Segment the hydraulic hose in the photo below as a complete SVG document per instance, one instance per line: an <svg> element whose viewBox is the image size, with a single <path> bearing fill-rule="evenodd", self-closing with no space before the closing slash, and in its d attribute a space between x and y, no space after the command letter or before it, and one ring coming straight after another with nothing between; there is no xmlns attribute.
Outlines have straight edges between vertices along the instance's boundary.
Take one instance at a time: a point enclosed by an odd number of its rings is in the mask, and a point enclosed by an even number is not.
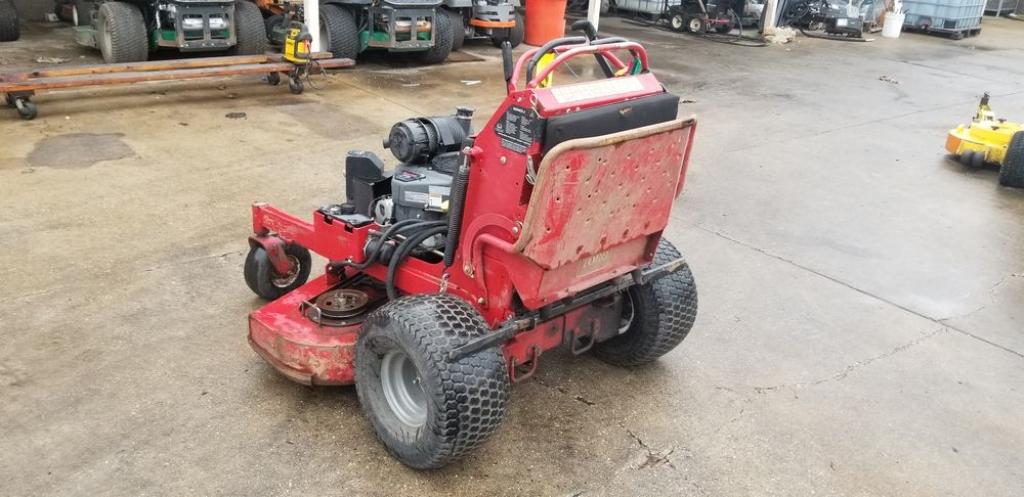
<svg viewBox="0 0 1024 497"><path fill-rule="evenodd" d="M429 238L444 233L448 230L448 226L438 226L420 231L399 243L389 261L386 282L386 289L389 299L393 300L397 298L398 294L395 288L394 281L398 267L405 258L410 254L413 249Z"/></svg>
<svg viewBox="0 0 1024 497"><path fill-rule="evenodd" d="M366 257L364 261L360 263L354 263L346 261L341 261L335 264L337 266L349 267L358 270L363 270L378 261L384 246L389 238L411 229L429 226L435 226L437 222L431 222L415 219L406 219L387 226L384 232L379 237L379 242Z"/></svg>

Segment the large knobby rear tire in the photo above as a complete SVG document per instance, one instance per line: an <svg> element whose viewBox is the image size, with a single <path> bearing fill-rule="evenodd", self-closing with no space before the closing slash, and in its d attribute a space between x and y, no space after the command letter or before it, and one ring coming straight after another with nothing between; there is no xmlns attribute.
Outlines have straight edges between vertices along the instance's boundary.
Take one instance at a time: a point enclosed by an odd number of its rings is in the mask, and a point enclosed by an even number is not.
<svg viewBox="0 0 1024 497"><path fill-rule="evenodd" d="M18 15L12 0L0 0L0 42L17 41L20 37L20 28Z"/></svg>
<svg viewBox="0 0 1024 497"><path fill-rule="evenodd" d="M625 294L623 331L615 338L593 345L593 355L606 362L620 366L638 366L650 363L672 350L686 338L695 321L698 304L696 285L688 266L684 266L676 272L644 285L633 286ZM667 240L662 239L652 263L656 266L680 258L678 250Z"/></svg>
<svg viewBox="0 0 1024 497"><path fill-rule="evenodd" d="M1009 145L1002 165L1000 169L999 181L1001 185L1011 187L1024 188L1024 131L1018 131L1012 137Z"/></svg>
<svg viewBox="0 0 1024 497"><path fill-rule="evenodd" d="M351 11L338 5L328 4L321 6L321 15L322 33L326 35L326 41L322 43L324 49L330 51L335 58L344 58L355 59L360 51L359 33L355 17Z"/></svg>
<svg viewBox="0 0 1024 497"><path fill-rule="evenodd" d="M451 52L455 37L453 24L451 16L447 15L444 11L439 9L435 11L434 22L434 45L419 54L419 58L422 63L429 64L437 64L445 61Z"/></svg>
<svg viewBox="0 0 1024 497"><path fill-rule="evenodd" d="M149 44L146 25L142 13L137 6L124 2L105 2L100 5L98 13L97 39L104 61L108 63L119 63L138 62L147 60L149 52Z"/></svg>
<svg viewBox="0 0 1024 497"><path fill-rule="evenodd" d="M462 14L458 11L445 8L441 11L449 16L453 30L453 39L451 51L455 51L460 49L464 46L466 31L466 24Z"/></svg>
<svg viewBox="0 0 1024 497"><path fill-rule="evenodd" d="M358 396L363 410L383 444L402 464L419 469L438 468L463 456L479 446L496 431L506 414L510 385L504 357L499 347L491 347L453 361L448 356L452 350L491 331L476 310L460 299L445 295L432 294L402 297L373 312L366 320L356 346L355 379Z"/></svg>
<svg viewBox="0 0 1024 497"><path fill-rule="evenodd" d="M268 46L268 35L266 29L266 25L259 7L247 0L237 0L235 4L235 26L236 44L227 51L232 55L261 55L267 52Z"/></svg>
<svg viewBox="0 0 1024 497"><path fill-rule="evenodd" d="M285 248L285 253L293 265L293 270L286 274L279 274L273 266L265 249L258 245L253 246L250 250L244 263L243 271L246 284L256 295L266 300L275 300L280 297L306 283L311 269L311 256L309 251L303 247L296 244L288 244Z"/></svg>

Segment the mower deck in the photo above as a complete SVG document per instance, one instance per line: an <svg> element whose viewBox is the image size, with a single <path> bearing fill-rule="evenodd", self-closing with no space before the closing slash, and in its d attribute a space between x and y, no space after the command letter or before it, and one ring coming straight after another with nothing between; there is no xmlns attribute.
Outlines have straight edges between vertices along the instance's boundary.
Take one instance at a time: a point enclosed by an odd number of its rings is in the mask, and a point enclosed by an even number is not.
<svg viewBox="0 0 1024 497"><path fill-rule="evenodd" d="M363 320L368 312L385 302L384 291L369 278L355 278L342 282L328 273L309 282L279 299L251 313L249 319L249 343L256 352L276 369L291 380L308 385L348 385L354 383L353 350Z"/></svg>

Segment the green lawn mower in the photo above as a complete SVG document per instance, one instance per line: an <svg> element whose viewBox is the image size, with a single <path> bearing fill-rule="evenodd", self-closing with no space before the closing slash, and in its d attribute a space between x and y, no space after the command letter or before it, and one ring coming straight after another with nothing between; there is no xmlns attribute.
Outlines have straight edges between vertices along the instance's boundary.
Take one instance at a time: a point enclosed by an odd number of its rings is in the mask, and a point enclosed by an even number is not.
<svg viewBox="0 0 1024 497"><path fill-rule="evenodd" d="M461 47L466 38L491 38L498 46L501 41L508 40L516 47L523 39L523 18L516 13L514 0L493 0L476 6L469 0L320 0L320 36L322 49L333 53L335 57L353 58L365 50L379 49L395 52L415 52L422 62L430 64L443 62L451 52ZM289 15L303 19L303 0L256 0L266 16L266 28L272 44L279 45L284 40Z"/></svg>
<svg viewBox="0 0 1024 497"><path fill-rule="evenodd" d="M256 4L245 0L97 0L93 2L76 2L88 9L83 18L82 10L76 9L80 25L76 29L76 40L79 44L99 49L106 63L137 62L147 60L152 52L162 48L170 48L185 52L225 52L230 55L261 55L267 50L267 36L262 15Z"/></svg>

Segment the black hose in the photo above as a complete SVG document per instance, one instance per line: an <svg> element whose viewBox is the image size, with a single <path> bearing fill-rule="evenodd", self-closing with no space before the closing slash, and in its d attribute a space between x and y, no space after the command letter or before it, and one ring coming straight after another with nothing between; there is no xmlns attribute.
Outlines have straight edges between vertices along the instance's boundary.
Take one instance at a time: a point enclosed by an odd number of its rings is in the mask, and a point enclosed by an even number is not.
<svg viewBox="0 0 1024 497"><path fill-rule="evenodd" d="M388 265L387 277L385 283L388 296L391 300L398 298L398 294L395 288L394 282L398 267L401 263L413 250L427 239L433 236L444 233L448 230L448 226L439 226L418 232L405 240L401 241L392 255Z"/></svg>
<svg viewBox="0 0 1024 497"><path fill-rule="evenodd" d="M360 263L354 263L346 261L341 261L332 265L352 268L356 270L363 270L367 268L378 260L385 244L390 237L400 234L403 230L414 228L421 224L426 225L435 223L416 219L406 219L387 226L384 232L379 237L379 242L370 253L366 254L365 260Z"/></svg>
<svg viewBox="0 0 1024 497"><path fill-rule="evenodd" d="M446 269L452 266L459 240L461 229L466 192L469 180L470 169L468 165L468 161L464 160L460 166L453 181L450 200L448 225L447 229L448 233L447 235L444 253L444 266Z"/></svg>

